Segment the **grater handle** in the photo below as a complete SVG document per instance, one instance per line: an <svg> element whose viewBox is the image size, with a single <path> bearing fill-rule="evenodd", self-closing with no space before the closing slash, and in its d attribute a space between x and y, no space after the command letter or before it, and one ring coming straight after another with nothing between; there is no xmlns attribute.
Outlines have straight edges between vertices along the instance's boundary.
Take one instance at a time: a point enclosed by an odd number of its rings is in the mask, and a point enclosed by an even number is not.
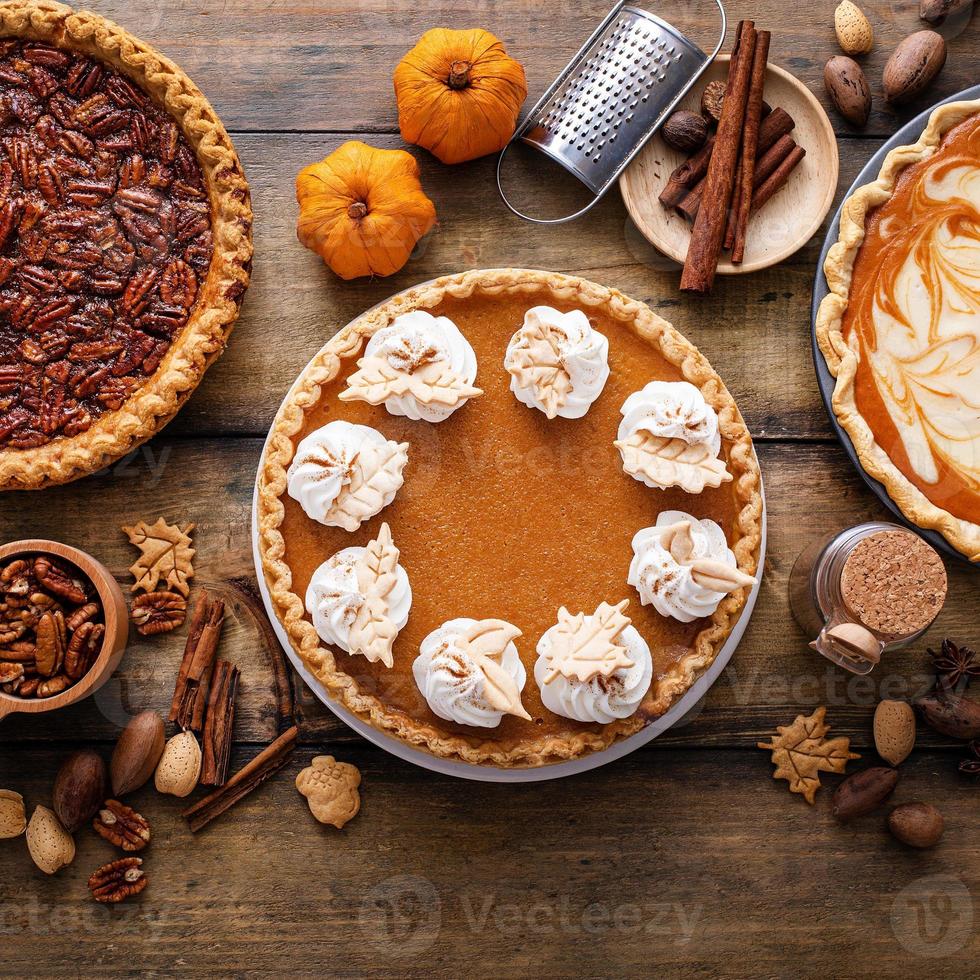
<svg viewBox="0 0 980 980"><path fill-rule="evenodd" d="M555 225L570 222L586 214L599 202L604 194L598 194L584 207L569 215L549 219L534 217L519 210L506 196L501 179L502 166L506 153L532 123L539 109L571 72L584 52L630 0L619 0L551 85L532 108L498 157L496 172L497 188L502 201L513 214L524 220L541 225ZM724 43L727 31L727 15L722 0L714 0L721 16L721 26L718 40L710 56L663 112L660 119L665 120L687 94L717 57ZM660 124L650 131L624 162L618 173L622 172L646 143L660 128Z"/></svg>

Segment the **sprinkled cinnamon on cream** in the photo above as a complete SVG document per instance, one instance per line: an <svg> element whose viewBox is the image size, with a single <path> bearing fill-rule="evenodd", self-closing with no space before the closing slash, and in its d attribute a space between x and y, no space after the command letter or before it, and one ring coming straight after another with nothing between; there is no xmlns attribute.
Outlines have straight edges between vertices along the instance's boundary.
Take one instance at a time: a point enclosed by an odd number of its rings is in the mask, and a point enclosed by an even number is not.
<svg viewBox="0 0 980 980"><path fill-rule="evenodd" d="M841 595L850 613L869 628L881 634L896 637L910 636L927 626L943 607L947 590L947 576L942 560L933 548L915 534L901 530L887 530L871 535L860 542L846 559L841 577Z"/></svg>

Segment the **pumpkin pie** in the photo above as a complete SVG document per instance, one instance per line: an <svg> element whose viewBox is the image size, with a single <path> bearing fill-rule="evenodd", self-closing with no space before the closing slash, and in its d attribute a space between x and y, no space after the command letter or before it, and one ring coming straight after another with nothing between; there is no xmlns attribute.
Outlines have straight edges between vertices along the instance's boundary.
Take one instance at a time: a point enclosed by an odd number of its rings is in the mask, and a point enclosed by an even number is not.
<svg viewBox="0 0 980 980"><path fill-rule="evenodd" d="M176 65L114 23L48 0L14 0L0 5L0 388L0 489L37 488L68 481L100 469L153 435L172 418L223 349L248 283L252 251L249 191L238 157L222 124L200 91Z"/></svg>
<svg viewBox="0 0 980 980"><path fill-rule="evenodd" d="M507 269L462 273L419 286L364 314L330 340L297 380L276 418L259 467L256 517L261 562L273 609L293 648L335 701L378 729L438 756L504 767L545 765L603 749L663 716L714 660L741 614L758 565L763 504L758 465L750 437L731 395L699 350L647 307L596 283L554 273ZM381 443L402 451L398 480L386 478L353 530L316 518L361 489L363 470L356 453L336 451L311 470L305 449L339 424L358 429L369 456ZM629 434L650 437L633 451L650 480L625 470L620 428L627 419ZM691 482L678 474L695 470L704 476Z"/></svg>
<svg viewBox="0 0 980 980"><path fill-rule="evenodd" d="M866 472L880 482L908 520L921 527L937 531L971 561L980 561L980 100L948 103L934 110L917 144L896 148L887 155L877 180L858 189L843 205L839 240L830 250L824 268L830 291L819 308L816 330L819 346L835 379L833 410L850 438Z"/></svg>

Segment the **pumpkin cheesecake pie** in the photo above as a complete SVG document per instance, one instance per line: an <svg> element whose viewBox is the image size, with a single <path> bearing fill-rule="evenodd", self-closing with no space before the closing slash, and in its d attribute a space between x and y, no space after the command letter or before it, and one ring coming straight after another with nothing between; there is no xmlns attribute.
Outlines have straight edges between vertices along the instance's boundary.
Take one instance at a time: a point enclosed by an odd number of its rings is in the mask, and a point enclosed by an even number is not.
<svg viewBox="0 0 980 980"><path fill-rule="evenodd" d="M252 250L249 193L239 160L223 126L199 90L176 65L111 21L49 1L9 0L0 9L0 489L38 488L71 480L104 467L150 437L171 419L224 347L248 283Z"/></svg>
<svg viewBox="0 0 980 980"><path fill-rule="evenodd" d="M906 518L920 527L936 530L971 561L980 561L980 100L949 103L934 110L919 142L890 151L876 181L860 188L843 205L839 240L829 252L824 269L830 290L819 309L816 328L819 346L835 379L833 411L850 438L866 472L883 484Z"/></svg>
<svg viewBox="0 0 980 980"><path fill-rule="evenodd" d="M463 273L417 287L366 313L335 336L302 373L278 413L260 464L256 515L262 567L274 610L294 649L336 702L380 730L442 757L505 767L544 765L601 750L662 716L712 663L741 614L758 569L763 504L759 470L749 433L729 392L698 349L642 303L580 278L538 271L505 269ZM375 469L380 446L394 467L365 480L362 451ZM357 521L323 520L339 512L357 514Z"/></svg>

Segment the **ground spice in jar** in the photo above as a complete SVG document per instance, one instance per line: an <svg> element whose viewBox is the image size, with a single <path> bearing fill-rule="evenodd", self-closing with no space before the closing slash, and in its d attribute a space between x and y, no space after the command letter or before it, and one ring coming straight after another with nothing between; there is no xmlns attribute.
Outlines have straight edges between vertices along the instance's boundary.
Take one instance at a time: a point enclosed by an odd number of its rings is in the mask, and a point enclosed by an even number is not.
<svg viewBox="0 0 980 980"><path fill-rule="evenodd" d="M847 558L841 574L840 590L843 601L852 615L871 630L890 637L909 636L926 627L937 615L944 603L947 591L947 578L943 562L935 550L914 533L896 529L877 532L859 542Z"/></svg>

